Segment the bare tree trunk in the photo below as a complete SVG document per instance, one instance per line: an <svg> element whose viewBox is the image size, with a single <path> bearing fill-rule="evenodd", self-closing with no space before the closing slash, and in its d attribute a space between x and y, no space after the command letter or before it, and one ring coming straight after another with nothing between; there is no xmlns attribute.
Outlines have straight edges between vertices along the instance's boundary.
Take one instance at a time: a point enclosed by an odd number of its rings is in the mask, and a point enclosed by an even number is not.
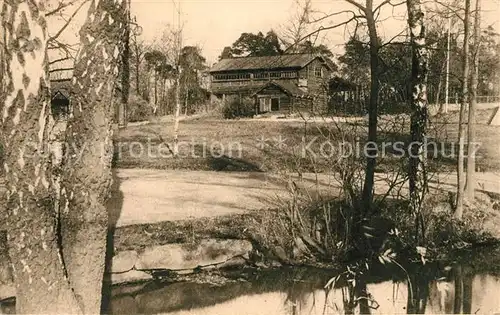
<svg viewBox="0 0 500 315"><path fill-rule="evenodd" d="M419 232L424 236L423 231L424 228L421 213L421 206L427 190L426 157L426 151L424 145L428 112L427 89L428 57L428 51L426 47L424 18L424 14L420 0L407 0L408 16L408 21L412 51L412 61L411 84L412 88L411 107L411 124L410 129L411 137L409 167L409 189L410 205L412 213L415 217L415 239L420 242Z"/></svg>
<svg viewBox="0 0 500 315"><path fill-rule="evenodd" d="M130 91L130 26L130 0L125 0L127 8L127 12L125 28L125 32L123 42L123 51L121 61L121 100L119 108L120 108L118 125L121 127L126 127L127 123L127 113L128 103Z"/></svg>
<svg viewBox="0 0 500 315"><path fill-rule="evenodd" d="M371 148L376 144L377 138L378 98L380 86L379 81L379 59L378 55L379 45L379 41L376 28L376 23L371 6L366 8L366 18L369 32L370 44L370 59L371 79L370 96L368 110L368 142L372 143ZM363 189L363 194L362 198L365 212L369 212L371 208L373 198L374 178L376 163L376 158L377 150L375 149L368 152L366 170Z"/></svg>
<svg viewBox="0 0 500 315"><path fill-rule="evenodd" d="M187 116L188 112L188 91L187 86L185 90L185 95L184 100L185 106L184 115Z"/></svg>
<svg viewBox="0 0 500 315"><path fill-rule="evenodd" d="M7 237L17 295L16 306L16 313L80 313L76 298L71 289L66 275L56 228L55 193L51 183L51 166L48 154L40 153L47 149L49 133L54 124L50 116L50 106L49 79L47 73L47 35L44 4L37 0L33 0L29 3L21 1L6 1L2 3L1 26L5 47L3 54L4 63L2 76L3 88L0 95L2 112L0 130L1 145L4 149L4 168L7 192L5 203L5 209Z"/></svg>
<svg viewBox="0 0 500 315"><path fill-rule="evenodd" d="M108 214L104 204L108 198L112 180L111 171L111 162L113 150L112 139L112 119L113 103L120 101L114 97L114 84L118 79L124 32L123 28L126 23L127 5L126 0L100 0L91 2L87 19L80 32L81 49L76 59L72 85L74 116L69 120L66 137L69 148L78 150L77 154L68 154L63 169L61 196L61 234L64 260L66 264L70 282L84 313L91 314L100 313L102 284L105 259Z"/></svg>
<svg viewBox="0 0 500 315"><path fill-rule="evenodd" d="M136 66L135 64L136 70L136 76L135 81L137 94L140 95L140 79L139 75L140 71L140 64L138 60L136 60Z"/></svg>
<svg viewBox="0 0 500 315"><path fill-rule="evenodd" d="M441 93L443 80L443 75L445 71L446 67L446 61L444 61L442 66L440 70L439 77L438 85L437 90L435 97L435 105L440 107L439 108L438 112L440 113L443 113L444 111L444 107L440 100Z"/></svg>
<svg viewBox="0 0 500 315"><path fill-rule="evenodd" d="M464 188L465 184L464 177L464 150L463 146L465 129L464 126L465 109L468 103L468 99L469 93L468 89L469 69L469 29L470 7L470 0L465 0L464 29L463 58L462 96L459 117L458 139L459 141L459 150L457 170L457 189L456 208L453 216L458 219L462 219L463 215L464 195Z"/></svg>
<svg viewBox="0 0 500 315"><path fill-rule="evenodd" d="M154 105L157 110L158 107L158 83L157 85L158 77L158 73L155 69L154 74Z"/></svg>
<svg viewBox="0 0 500 315"><path fill-rule="evenodd" d="M180 94L180 85L181 67L179 64L176 79L176 89L175 93L176 105L174 119L174 133L173 150L174 156L178 156L178 139L179 119L181 107Z"/></svg>
<svg viewBox="0 0 500 315"><path fill-rule="evenodd" d="M476 8L474 28L474 45L475 49L474 56L474 61L471 82L471 95L468 116L468 132L467 155L466 187L465 198L471 203L474 199L476 182L475 169L475 164L476 144L475 146L476 133L475 126L476 122L475 115L477 103L477 94L479 70L479 59L481 35L481 0L476 0Z"/></svg>
<svg viewBox="0 0 500 315"><path fill-rule="evenodd" d="M461 314L462 308L463 294L464 284L463 280L462 265L457 265L454 271L454 303L453 312L456 314Z"/></svg>
<svg viewBox="0 0 500 315"><path fill-rule="evenodd" d="M156 115L157 108L156 107L154 93L154 70L149 69L148 71L147 78L147 83L148 81L147 88L147 92L149 104L153 109L153 113Z"/></svg>

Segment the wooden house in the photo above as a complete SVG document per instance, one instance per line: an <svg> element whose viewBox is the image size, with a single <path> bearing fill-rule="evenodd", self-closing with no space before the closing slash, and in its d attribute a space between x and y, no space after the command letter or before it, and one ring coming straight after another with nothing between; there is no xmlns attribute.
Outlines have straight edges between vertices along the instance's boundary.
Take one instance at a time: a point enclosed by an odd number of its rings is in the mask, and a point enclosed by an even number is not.
<svg viewBox="0 0 500 315"><path fill-rule="evenodd" d="M71 81L73 73L73 67L74 59L63 59L49 64L49 76L51 87L51 109L53 117L57 120L63 120L67 119L70 113L70 93Z"/></svg>
<svg viewBox="0 0 500 315"><path fill-rule="evenodd" d="M338 115L342 116L347 115L362 115L366 114L365 101L366 96L362 87L347 80L336 76L329 81L329 114Z"/></svg>
<svg viewBox="0 0 500 315"><path fill-rule="evenodd" d="M333 68L331 60L320 55L306 54L286 54L288 55L253 57L245 57L222 59L210 69L211 83L211 93L220 99L224 99L229 95L237 95L241 97L250 96L255 100L255 114L268 113L291 113L297 111L302 111L318 113L326 113L328 106L328 82L332 75Z"/></svg>
<svg viewBox="0 0 500 315"><path fill-rule="evenodd" d="M59 61L53 62L49 64L49 74L51 94L51 112L55 120L67 120L71 114L72 107L71 104L71 88L73 75L74 59L62 59ZM115 113L113 118L114 122L119 122L119 108L120 101L115 101L114 108ZM120 81L118 81L114 88L115 100L119 100L121 90Z"/></svg>

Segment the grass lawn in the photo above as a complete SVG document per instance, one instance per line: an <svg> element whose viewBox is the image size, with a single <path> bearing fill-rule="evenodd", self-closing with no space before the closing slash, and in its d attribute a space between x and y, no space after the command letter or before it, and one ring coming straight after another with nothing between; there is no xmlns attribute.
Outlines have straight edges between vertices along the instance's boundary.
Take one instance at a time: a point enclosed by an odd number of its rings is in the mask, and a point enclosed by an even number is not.
<svg viewBox="0 0 500 315"><path fill-rule="evenodd" d="M123 168L142 168L243 171L324 171L329 170L342 159L363 161L367 130L366 121L362 119L356 122L311 122L279 120L221 120L201 118L181 121L179 131L179 158L173 158L171 150L173 146L173 122L150 123L146 125L132 126L119 130L115 135L115 166ZM401 152L395 147L404 148L409 138L409 117L405 115L381 116L379 122L379 146L378 171L387 171L405 167L405 159L401 159ZM431 118L428 137L437 144L429 147L429 164L438 171L455 170L458 127L456 123L457 113L451 113L445 116L435 116ZM492 110L483 110L478 112L477 139L479 146L477 162L479 171L493 171L500 170L500 140L500 127L485 125Z"/></svg>

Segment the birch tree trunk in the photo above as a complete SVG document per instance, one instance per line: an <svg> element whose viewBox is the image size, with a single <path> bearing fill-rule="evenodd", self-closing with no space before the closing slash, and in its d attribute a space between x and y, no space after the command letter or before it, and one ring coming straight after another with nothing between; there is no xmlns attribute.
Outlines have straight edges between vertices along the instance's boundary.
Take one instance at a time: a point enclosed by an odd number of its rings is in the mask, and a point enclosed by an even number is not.
<svg viewBox="0 0 500 315"><path fill-rule="evenodd" d="M424 14L420 0L407 0L408 20L408 24L410 32L410 39L412 50L412 64L411 79L412 95L410 100L411 114L411 124L410 128L411 138L409 164L409 189L410 205L412 213L415 217L415 239L419 242L424 228L421 213L421 206L427 190L426 157L426 149L424 145L426 134L426 128L428 112L427 87L428 63L428 51L426 47L424 18Z"/></svg>
<svg viewBox="0 0 500 315"><path fill-rule="evenodd" d="M82 46L76 59L71 89L74 116L69 119L66 135L66 141L73 154L68 154L63 169L61 191L61 235L63 251L63 258L67 267L70 282L84 313L93 314L100 313L102 284L105 259L107 227L108 215L104 205L108 197L112 180L111 169L111 162L113 150L112 141L112 128L114 95L113 90L115 82L119 79L119 64L124 36L127 10L126 0L92 0L87 19L79 33Z"/></svg>
<svg viewBox="0 0 500 315"><path fill-rule="evenodd" d="M470 0L465 0L464 27L463 59L462 91L462 96L460 108L458 132L459 150L457 166L457 189L456 208L453 216L458 219L462 219L463 215L464 197L464 189L465 185L464 176L464 136L465 130L464 125L465 109L468 103L469 93L468 89L469 71L469 30L470 8Z"/></svg>
<svg viewBox="0 0 500 315"><path fill-rule="evenodd" d="M479 70L479 58L481 39L481 0L476 0L476 7L474 29L474 61L471 82L471 95L468 116L468 129L467 156L466 187L465 198L470 202L474 201L475 195L476 178L475 173L475 162L476 146L475 142L476 136L476 132L475 127L476 119L475 115L477 103L477 94Z"/></svg>
<svg viewBox="0 0 500 315"><path fill-rule="evenodd" d="M51 171L48 141L48 136L55 122L50 119L50 100L47 57L46 52L48 36L46 26L44 6L40 0L27 1L9 0L2 3L1 27L5 46L2 79L4 88L1 92L2 105L0 139L5 154L3 167L5 172L7 195L6 199L7 237L16 290L16 313L81 313L69 284L61 255L57 232L55 204L55 192L51 184Z"/></svg>

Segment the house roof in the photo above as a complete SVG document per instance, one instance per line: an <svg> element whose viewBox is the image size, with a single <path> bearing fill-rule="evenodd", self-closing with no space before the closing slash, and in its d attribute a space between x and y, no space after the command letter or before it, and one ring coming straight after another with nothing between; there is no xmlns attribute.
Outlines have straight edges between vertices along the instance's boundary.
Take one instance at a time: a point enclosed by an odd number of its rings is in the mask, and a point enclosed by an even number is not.
<svg viewBox="0 0 500 315"><path fill-rule="evenodd" d="M247 70L273 69L294 68L302 68L317 58L326 59L320 55L310 54L287 54L285 55L253 57L243 57L222 59L210 69L210 73L226 71ZM328 67L332 67L330 64L326 63Z"/></svg>
<svg viewBox="0 0 500 315"><path fill-rule="evenodd" d="M68 99L70 98L71 80L72 79L53 79L55 80L51 80L51 96L53 100L56 96L62 96Z"/></svg>
<svg viewBox="0 0 500 315"><path fill-rule="evenodd" d="M310 97L307 92L304 91L299 88L296 84L292 82L282 81L269 81L268 83L262 86L254 92L253 96L257 94L261 91L269 87L274 86L278 87L286 93L290 95L295 97L308 98Z"/></svg>

